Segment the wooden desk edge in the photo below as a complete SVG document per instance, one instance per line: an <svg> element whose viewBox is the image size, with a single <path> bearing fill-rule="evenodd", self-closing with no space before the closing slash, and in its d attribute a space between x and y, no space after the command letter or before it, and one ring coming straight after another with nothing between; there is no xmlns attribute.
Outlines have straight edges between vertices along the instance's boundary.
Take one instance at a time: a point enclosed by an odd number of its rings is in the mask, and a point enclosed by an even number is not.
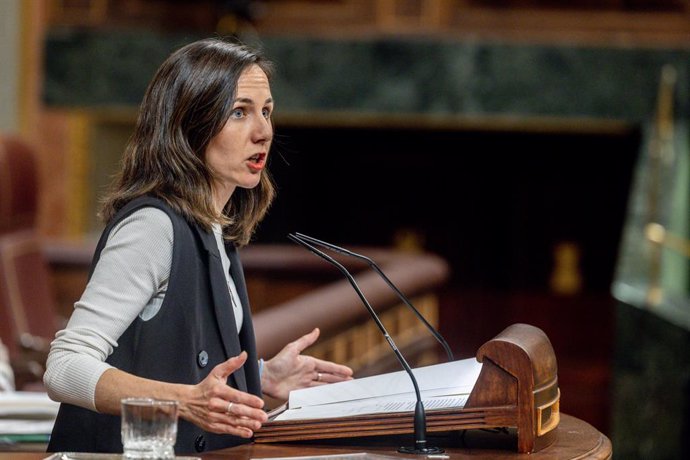
<svg viewBox="0 0 690 460"><path fill-rule="evenodd" d="M612 459L612 443L607 437L586 422L565 414L561 414L561 422L557 429L558 437L554 444L531 454L520 454L509 449L460 448L454 447L446 449L450 460L471 458L475 460L488 459L494 460L507 459L551 460L560 459L577 460L581 459L608 460ZM425 459L425 456L414 456L397 453L397 446L367 445L365 437L360 445L340 446L336 444L319 444L311 443L307 445L299 443L289 444L262 444L254 443L197 455L205 460L248 460L254 458L289 457L315 455L329 455L359 452L368 452L410 460ZM0 453L0 460L42 460L51 455L45 452L7 451Z"/></svg>

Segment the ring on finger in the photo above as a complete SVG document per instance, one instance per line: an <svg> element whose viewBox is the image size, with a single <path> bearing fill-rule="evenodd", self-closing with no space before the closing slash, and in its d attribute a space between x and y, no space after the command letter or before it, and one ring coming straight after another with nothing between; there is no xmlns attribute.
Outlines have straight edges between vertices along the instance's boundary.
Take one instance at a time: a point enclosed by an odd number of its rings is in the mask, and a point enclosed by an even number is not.
<svg viewBox="0 0 690 460"><path fill-rule="evenodd" d="M322 378L322 374L319 372L317 372L316 382L320 382Z"/></svg>
<svg viewBox="0 0 690 460"><path fill-rule="evenodd" d="M228 404L227 408L226 409L226 413L231 413L231 409L234 403L231 400Z"/></svg>

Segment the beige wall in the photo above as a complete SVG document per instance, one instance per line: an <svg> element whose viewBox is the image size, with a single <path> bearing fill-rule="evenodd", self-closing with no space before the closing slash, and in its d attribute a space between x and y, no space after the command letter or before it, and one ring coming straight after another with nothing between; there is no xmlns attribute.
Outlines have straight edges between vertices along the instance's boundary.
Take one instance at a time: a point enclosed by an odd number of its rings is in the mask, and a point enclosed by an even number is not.
<svg viewBox="0 0 690 460"><path fill-rule="evenodd" d="M21 15L20 0L0 0L0 132L17 132L20 126L19 115L19 83L20 49Z"/></svg>

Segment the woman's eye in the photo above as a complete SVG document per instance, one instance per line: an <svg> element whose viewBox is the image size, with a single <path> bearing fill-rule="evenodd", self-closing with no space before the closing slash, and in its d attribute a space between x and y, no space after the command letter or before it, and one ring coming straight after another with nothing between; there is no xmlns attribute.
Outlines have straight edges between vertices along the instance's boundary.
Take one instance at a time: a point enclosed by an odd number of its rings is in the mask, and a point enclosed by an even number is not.
<svg viewBox="0 0 690 460"><path fill-rule="evenodd" d="M264 108L262 111L263 116L267 119L270 118L271 114L271 110L267 108Z"/></svg>
<svg viewBox="0 0 690 460"><path fill-rule="evenodd" d="M239 108L232 110L232 114L231 116L235 118L242 118L244 115L244 110L240 108Z"/></svg>

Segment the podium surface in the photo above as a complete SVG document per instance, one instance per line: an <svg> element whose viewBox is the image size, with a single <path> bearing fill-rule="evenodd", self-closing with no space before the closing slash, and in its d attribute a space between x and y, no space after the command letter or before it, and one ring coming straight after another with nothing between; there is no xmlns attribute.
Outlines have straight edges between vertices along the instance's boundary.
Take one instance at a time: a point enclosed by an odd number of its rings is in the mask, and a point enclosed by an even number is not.
<svg viewBox="0 0 690 460"><path fill-rule="evenodd" d="M532 460L549 459L612 459L612 445L607 437L589 424L577 418L561 413L561 419L556 431L556 440L548 446L536 452L522 454L517 452L515 446L517 440L515 435L496 433L480 430L469 430L464 433L452 433L447 436L429 436L429 444L444 448L449 460L470 458L475 459L528 459ZM265 459L280 457L296 457L333 455L364 452L403 459L414 460L426 460L427 456L403 454L397 452L398 446L411 443L411 435L391 437L342 438L328 441L320 440L273 444L256 443L218 451L201 455L202 459L214 459L231 458L235 460Z"/></svg>
<svg viewBox="0 0 690 460"><path fill-rule="evenodd" d="M550 459L593 459L604 460L612 458L612 445L608 438L586 422L566 414L561 414L561 421L556 430L558 434L554 443L539 451L528 454L518 453L515 449L515 436L485 432L481 430L468 430L465 435L455 434L444 436L432 437L431 441L446 449L445 455L451 460L471 458L476 460L487 459L528 459L533 460ZM427 456L402 454L397 452L398 444L409 442L409 437L402 436L393 438L383 437L349 438L329 441L318 440L307 442L283 443L257 443L204 453L198 456L204 460L241 460L312 456L341 455L364 452L389 457L412 460L426 460ZM0 452L0 460L42 460L50 455L44 452Z"/></svg>

